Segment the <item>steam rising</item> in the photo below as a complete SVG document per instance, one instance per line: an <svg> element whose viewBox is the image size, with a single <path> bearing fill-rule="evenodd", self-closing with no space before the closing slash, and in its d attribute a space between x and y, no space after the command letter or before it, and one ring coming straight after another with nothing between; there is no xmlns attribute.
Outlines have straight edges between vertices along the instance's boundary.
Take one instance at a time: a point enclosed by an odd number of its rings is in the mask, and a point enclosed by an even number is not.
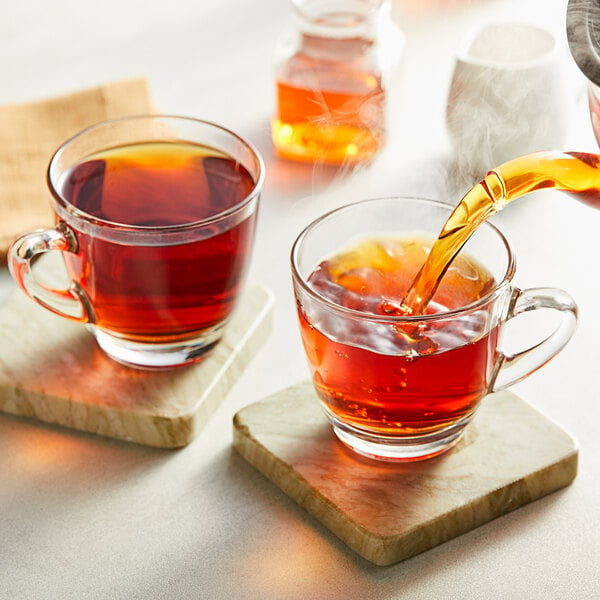
<svg viewBox="0 0 600 600"><path fill-rule="evenodd" d="M465 40L459 51L448 96L447 117L448 132L454 145L459 175L470 179L482 177L489 169L518 156L540 150L547 150L562 147L567 138L570 91L565 84L564 71L564 57L551 33L536 26L518 23L496 23L484 27Z"/></svg>

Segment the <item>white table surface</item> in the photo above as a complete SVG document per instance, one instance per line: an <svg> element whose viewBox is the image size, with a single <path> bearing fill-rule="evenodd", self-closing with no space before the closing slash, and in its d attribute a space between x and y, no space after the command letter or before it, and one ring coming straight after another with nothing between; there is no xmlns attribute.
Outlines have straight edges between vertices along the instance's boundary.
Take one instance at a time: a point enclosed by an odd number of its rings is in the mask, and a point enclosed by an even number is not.
<svg viewBox="0 0 600 600"><path fill-rule="evenodd" d="M406 35L406 47L392 90L389 144L370 167L342 173L280 161L274 156L268 132L273 103L272 49L289 11L285 0L168 1L114 0L92 3L70 0L4 0L0 7L0 103L34 100L129 76L148 76L158 110L216 120L252 140L263 154L268 168L251 277L271 288L276 297L275 331L197 440L180 451L163 451L101 438L0 414L0 597L4 599L175 598L285 600L465 598L600 599L600 407L598 387L598 269L600 213L559 192L542 192L506 209L496 220L514 243L518 259L518 283L523 286L552 285L568 289L580 304L581 322L575 337L561 355L514 390L570 432L580 445L580 471L573 485L407 561L391 567L376 567L359 558L232 451L231 416L242 407L308 376L295 320L287 257L293 237L310 219L334 205L374 196L407 193L448 198L450 149L443 117L455 47L470 27L488 19L517 18L544 24L563 36L566 0L395 0L394 16ZM580 81L575 75L572 89L580 94L573 116L568 149L596 151ZM2 298L16 289L5 270L0 273Z"/></svg>

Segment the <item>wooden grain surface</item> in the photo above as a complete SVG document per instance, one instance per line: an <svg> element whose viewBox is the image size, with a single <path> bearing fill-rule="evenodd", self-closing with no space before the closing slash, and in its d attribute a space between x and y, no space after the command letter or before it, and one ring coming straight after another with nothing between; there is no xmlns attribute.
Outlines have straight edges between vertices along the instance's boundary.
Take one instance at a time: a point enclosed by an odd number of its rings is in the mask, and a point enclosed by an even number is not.
<svg viewBox="0 0 600 600"><path fill-rule="evenodd" d="M16 291L0 309L0 410L102 435L158 447L179 447L187 444L196 436L225 397L228 391L266 339L270 331L273 299L269 290L255 283L249 283L218 345L199 363L174 369L153 371L128 368L120 365L105 356L84 326L57 316L37 305L20 290Z"/></svg>
<svg viewBox="0 0 600 600"><path fill-rule="evenodd" d="M399 464L383 463L357 457L337 440L322 412L310 382L302 382L241 410L234 416L234 446L243 457L361 556L376 564L386 565L398 562L440 544L521 506L569 484L577 474L578 451L574 440L558 426L511 392L501 392L487 397L456 447L445 454L427 461Z"/></svg>

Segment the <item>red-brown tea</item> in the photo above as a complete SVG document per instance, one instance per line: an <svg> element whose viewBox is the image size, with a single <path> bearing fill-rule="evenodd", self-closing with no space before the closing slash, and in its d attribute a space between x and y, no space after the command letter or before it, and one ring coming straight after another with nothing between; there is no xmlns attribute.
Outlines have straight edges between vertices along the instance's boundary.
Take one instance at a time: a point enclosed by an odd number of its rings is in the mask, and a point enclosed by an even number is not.
<svg viewBox="0 0 600 600"><path fill-rule="evenodd" d="M111 332L142 341L165 341L195 335L223 320L232 311L242 283L251 250L255 223L255 210L249 212L229 229L217 223L199 228L196 237L190 234L188 243L174 243L166 236L163 241L140 244L133 241L128 244L78 231L78 246L77 254L64 253L69 274L89 298L94 311L94 324ZM129 145L100 152L73 167L63 178L60 192L65 199L80 210L104 221L139 227L166 227L190 224L216 216L234 207L250 194L255 182L246 169L230 157L209 148L189 143L158 142Z"/></svg>
<svg viewBox="0 0 600 600"><path fill-rule="evenodd" d="M497 354L498 325L484 307L456 318L417 324L412 328L382 322L376 326L325 310L311 313L310 322L305 312L300 311L301 334L312 371L315 387L328 409L343 421L373 433L408 435L438 430L470 414L489 387ZM433 241L420 238L369 237L361 240L354 246L322 262L308 278L310 287L337 305L372 315L403 315L402 301L415 275L425 260ZM473 259L460 255L446 273L427 309L429 315L465 306L487 295L497 285L492 275Z"/></svg>

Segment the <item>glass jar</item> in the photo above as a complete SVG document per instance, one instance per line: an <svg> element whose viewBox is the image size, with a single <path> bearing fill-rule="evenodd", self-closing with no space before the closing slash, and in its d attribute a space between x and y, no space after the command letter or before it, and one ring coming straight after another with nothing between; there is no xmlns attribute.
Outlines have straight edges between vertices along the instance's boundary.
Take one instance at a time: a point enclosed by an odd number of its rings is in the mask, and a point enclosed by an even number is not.
<svg viewBox="0 0 600 600"><path fill-rule="evenodd" d="M276 84L277 92L276 113L272 122L272 138L278 154L283 157L297 160L335 164L351 164L371 159L383 145L385 138L386 91L391 67L399 51L400 33L391 23L388 0L291 0L293 20L281 36L276 55Z"/></svg>

